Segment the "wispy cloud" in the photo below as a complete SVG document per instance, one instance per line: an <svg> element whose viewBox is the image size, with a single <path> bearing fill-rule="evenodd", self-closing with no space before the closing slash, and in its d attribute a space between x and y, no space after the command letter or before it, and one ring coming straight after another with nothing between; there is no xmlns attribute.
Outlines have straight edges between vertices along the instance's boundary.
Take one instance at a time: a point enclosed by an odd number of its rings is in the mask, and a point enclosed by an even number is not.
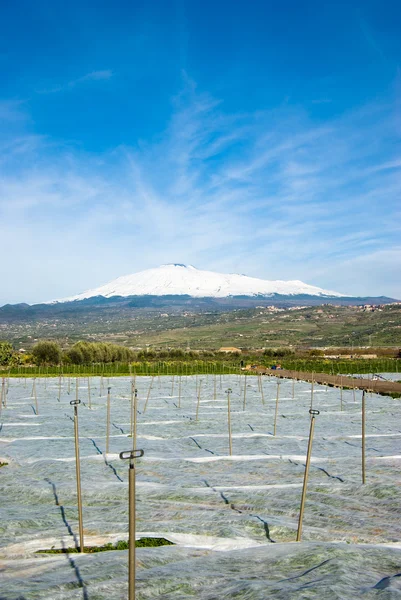
<svg viewBox="0 0 401 600"><path fill-rule="evenodd" d="M252 114L227 114L221 101L199 91L190 80L174 101L170 124L153 143L140 143L140 149L122 146L105 155L83 155L34 137L6 149L0 155L0 232L3 242L14 248L13 266L2 263L3 277L14 278L14 300L43 300L70 295L119 275L166 262L188 262L200 267L278 279L298 279L347 293L401 295L400 280L391 276L399 258L401 177L401 158L394 153L396 136L391 105L378 103L321 123L313 121L303 110L288 107ZM107 77L107 72L96 72L74 81ZM49 282L49 268L53 274Z"/></svg>
<svg viewBox="0 0 401 600"><path fill-rule="evenodd" d="M36 91L39 94L50 94L65 91L71 90L80 85L85 83L94 81L107 80L113 77L113 72L110 70L101 70L97 71L93 71L85 75L75 79L62 84L58 84L45 88Z"/></svg>

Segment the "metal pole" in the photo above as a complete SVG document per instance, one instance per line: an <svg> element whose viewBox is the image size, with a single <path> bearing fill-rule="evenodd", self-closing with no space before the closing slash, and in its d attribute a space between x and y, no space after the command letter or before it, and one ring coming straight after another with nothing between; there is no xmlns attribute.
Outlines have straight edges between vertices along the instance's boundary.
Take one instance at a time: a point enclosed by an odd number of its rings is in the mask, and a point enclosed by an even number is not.
<svg viewBox="0 0 401 600"><path fill-rule="evenodd" d="M171 396L173 396L174 388L174 374L172 377L172 385L171 392Z"/></svg>
<svg viewBox="0 0 401 600"><path fill-rule="evenodd" d="M129 486L129 542L128 565L128 600L135 600L135 581L136 559L135 555L136 527L135 518L136 518L135 495L135 467L134 463L135 459L144 456L144 450L131 450L133 451L121 452L119 456L121 460L130 459L128 480Z"/></svg>
<svg viewBox="0 0 401 600"><path fill-rule="evenodd" d="M109 452L109 443L110 423L110 393L111 387L108 387L107 400L107 406L106 427L106 456Z"/></svg>
<svg viewBox="0 0 401 600"><path fill-rule="evenodd" d="M78 513L79 531L80 545L79 549L82 554L84 551L84 544L83 523L82 506L81 487L80 464L79 441L78 418L78 405L80 404L80 400L73 400L69 402L74 408L74 427L75 447L76 469L77 502L78 506Z"/></svg>
<svg viewBox="0 0 401 600"><path fill-rule="evenodd" d="M58 396L58 400L60 403L61 395L61 374L59 377L59 383Z"/></svg>
<svg viewBox="0 0 401 600"><path fill-rule="evenodd" d="M232 453L232 439L231 424L231 420L230 399L230 394L232 393L232 389L228 388L226 391L227 396L228 424L229 447L229 454L231 457Z"/></svg>
<svg viewBox="0 0 401 600"><path fill-rule="evenodd" d="M303 519L306 496L307 485L309 473L310 464L314 431L315 417L320 414L318 410L314 410L310 409L309 412L311 416L310 430L309 437L305 470L304 477L300 510L298 526L296 541L298 542L301 541Z"/></svg>
<svg viewBox="0 0 401 600"><path fill-rule="evenodd" d="M277 381L277 386L276 403L275 410L274 427L274 431L273 435L276 436L276 428L278 412L279 396L279 391L280 383L281 382Z"/></svg>
<svg viewBox="0 0 401 600"><path fill-rule="evenodd" d="M363 390L362 397L362 482L364 485L366 481L365 460L365 414L366 416L365 407L365 390Z"/></svg>
<svg viewBox="0 0 401 600"><path fill-rule="evenodd" d="M181 408L181 391L182 381L182 377L180 374L179 379L179 389L178 404L178 408Z"/></svg>
<svg viewBox="0 0 401 600"><path fill-rule="evenodd" d="M312 372L311 390L311 397L310 408L311 410L313 406L314 390L314 372Z"/></svg>
<svg viewBox="0 0 401 600"><path fill-rule="evenodd" d="M341 375L341 379L340 381L341 385L340 398L340 410L343 411L343 379Z"/></svg>
<svg viewBox="0 0 401 600"><path fill-rule="evenodd" d="M217 394L216 386L217 382L217 377L215 373L214 378L214 400L216 400Z"/></svg>
<svg viewBox="0 0 401 600"><path fill-rule="evenodd" d="M243 409L245 412L246 404L246 390L247 380L247 376L245 373L244 388L244 392L243 405Z"/></svg>
<svg viewBox="0 0 401 600"><path fill-rule="evenodd" d="M260 388L262 401L262 405L266 404L265 403L264 395L263 384L262 376L260 374Z"/></svg>

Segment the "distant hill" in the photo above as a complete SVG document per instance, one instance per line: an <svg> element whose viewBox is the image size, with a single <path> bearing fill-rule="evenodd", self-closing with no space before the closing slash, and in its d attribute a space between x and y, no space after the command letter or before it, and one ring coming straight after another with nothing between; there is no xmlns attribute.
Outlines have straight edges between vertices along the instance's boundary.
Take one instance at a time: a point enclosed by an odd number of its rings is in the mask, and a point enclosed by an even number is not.
<svg viewBox="0 0 401 600"><path fill-rule="evenodd" d="M303 306L303 307L329 304L339 306L359 306L367 304L378 305L393 303L394 299L383 296L377 297L347 297L315 296L306 294L290 295L273 294L269 296L252 296L240 295L224 297L202 297L196 298L184 294L180 295L155 295L129 296L125 297L115 296L108 298L101 296L96 296L80 300L30 305L26 304L6 305L0 308L0 323L17 320L26 321L58 317L75 319L88 317L93 314L112 311L114 320L120 311L122 315L129 311L140 309L146 309L153 311L160 309L171 309L177 312L188 310L199 312L211 310L224 311L235 309L273 306L282 307Z"/></svg>

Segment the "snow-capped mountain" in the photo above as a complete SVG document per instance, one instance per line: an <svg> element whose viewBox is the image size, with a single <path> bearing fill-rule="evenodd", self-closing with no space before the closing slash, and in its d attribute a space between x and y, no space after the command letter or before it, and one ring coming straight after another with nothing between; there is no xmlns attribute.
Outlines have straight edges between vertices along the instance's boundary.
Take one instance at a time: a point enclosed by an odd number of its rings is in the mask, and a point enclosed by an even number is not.
<svg viewBox="0 0 401 600"><path fill-rule="evenodd" d="M259 295L268 296L276 294L289 296L296 295L306 295L324 297L342 297L342 294L306 284L301 281L285 281L277 280L273 281L265 280L238 274L223 274L197 269L191 265L175 264L168 264L142 271L129 275L120 277L102 286L55 302L63 302L81 300L98 296L109 298L116 296L126 297L151 295L155 296L178 295L188 295L192 297L209 297L222 298L232 296L255 296Z"/></svg>

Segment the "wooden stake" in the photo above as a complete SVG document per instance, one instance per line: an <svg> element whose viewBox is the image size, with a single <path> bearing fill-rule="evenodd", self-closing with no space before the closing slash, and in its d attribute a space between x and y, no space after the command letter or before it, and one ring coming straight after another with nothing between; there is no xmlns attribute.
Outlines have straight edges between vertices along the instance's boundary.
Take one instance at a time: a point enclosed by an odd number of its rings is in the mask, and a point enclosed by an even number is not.
<svg viewBox="0 0 401 600"><path fill-rule="evenodd" d="M262 376L258 376L260 377L260 389L261 393L262 405L266 404L265 403L264 395L263 384Z"/></svg>
<svg viewBox="0 0 401 600"><path fill-rule="evenodd" d="M308 445L306 463L303 485L301 502L297 534L296 540L297 542L301 541L304 510L306 497L306 493L309 473L314 431L315 416L319 414L319 411L310 409L309 412L311 416L310 429Z"/></svg>
<svg viewBox="0 0 401 600"><path fill-rule="evenodd" d="M363 390L362 397L362 484L366 484L365 458L365 418L366 414L365 409L365 390Z"/></svg>
<svg viewBox="0 0 401 600"><path fill-rule="evenodd" d="M90 377L88 377L88 406L90 410L91 408L91 392L90 381Z"/></svg>
<svg viewBox="0 0 401 600"><path fill-rule="evenodd" d="M273 435L276 436L276 428L278 412L279 397L279 393L280 381L277 381L277 385L276 404L275 410L274 427L274 431Z"/></svg>
<svg viewBox="0 0 401 600"><path fill-rule="evenodd" d="M80 464L79 441L78 418L78 405L80 404L80 400L73 400L69 403L74 406L74 427L75 447L76 469L76 479L77 495L78 513L79 531L80 545L79 549L82 554L84 551L84 545L83 522L82 508L81 487Z"/></svg>
<svg viewBox="0 0 401 600"><path fill-rule="evenodd" d="M109 452L109 444L110 424L110 393L111 387L108 387L107 398L107 404L106 425L106 456Z"/></svg>
<svg viewBox="0 0 401 600"><path fill-rule="evenodd" d="M146 400L143 411L144 414L146 411L146 410L150 396L151 391L153 383L154 377L153 375L152 377L149 388Z"/></svg>
<svg viewBox="0 0 401 600"><path fill-rule="evenodd" d="M134 436L134 418L135 420L134 413L134 395L137 390L135 388L135 381L136 379L134 375L134 379L135 380L131 381L131 391L130 412L130 432L132 439Z"/></svg>
<svg viewBox="0 0 401 600"><path fill-rule="evenodd" d="M6 408L6 394L5 383L5 379L3 376L2 380L1 391L0 404L5 406Z"/></svg>
<svg viewBox="0 0 401 600"><path fill-rule="evenodd" d="M200 380L199 385L198 393L198 397L196 411L196 419L194 420L198 421L199 408L200 404L201 386L202 380Z"/></svg>
<svg viewBox="0 0 401 600"><path fill-rule="evenodd" d="M33 385L34 395L35 405L36 415L40 414L39 413L38 406L37 394L36 387L36 378L34 378Z"/></svg>
<svg viewBox="0 0 401 600"><path fill-rule="evenodd" d="M231 395L233 389L229 388L226 390L227 398L227 408L228 426L229 446L229 454L231 457L232 453L232 441L231 422L231 418L230 397L230 393Z"/></svg>

